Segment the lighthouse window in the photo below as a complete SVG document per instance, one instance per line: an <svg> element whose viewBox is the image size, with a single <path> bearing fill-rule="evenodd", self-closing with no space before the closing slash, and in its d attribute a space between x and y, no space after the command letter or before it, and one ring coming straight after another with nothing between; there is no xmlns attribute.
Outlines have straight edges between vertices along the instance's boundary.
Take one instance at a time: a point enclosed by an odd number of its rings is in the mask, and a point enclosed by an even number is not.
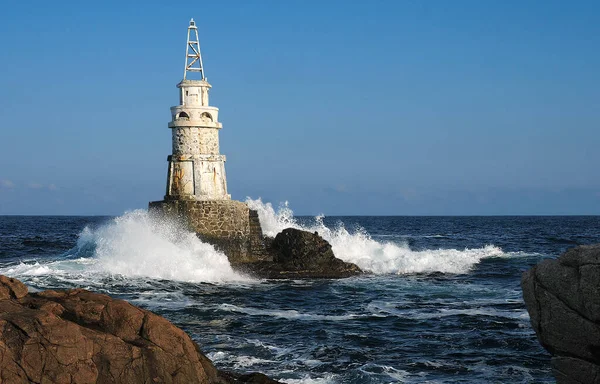
<svg viewBox="0 0 600 384"><path fill-rule="evenodd" d="M205 112L203 114L202 112L201 118L204 120L213 121L212 117L209 113Z"/></svg>
<svg viewBox="0 0 600 384"><path fill-rule="evenodd" d="M189 120L189 115L185 112L180 112L177 117L177 119L188 120Z"/></svg>

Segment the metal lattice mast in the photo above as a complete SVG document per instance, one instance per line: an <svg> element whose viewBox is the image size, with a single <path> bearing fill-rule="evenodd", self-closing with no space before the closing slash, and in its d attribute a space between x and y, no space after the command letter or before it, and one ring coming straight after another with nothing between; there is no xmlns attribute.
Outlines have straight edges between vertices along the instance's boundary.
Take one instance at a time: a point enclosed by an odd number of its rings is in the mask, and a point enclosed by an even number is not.
<svg viewBox="0 0 600 384"><path fill-rule="evenodd" d="M194 20L192 17L188 30L187 38L186 57L184 73L183 79L185 80L188 72L199 72L201 76L201 80L206 80L203 67L197 28ZM191 34L193 30L194 35ZM193 39L195 35L195 41Z"/></svg>

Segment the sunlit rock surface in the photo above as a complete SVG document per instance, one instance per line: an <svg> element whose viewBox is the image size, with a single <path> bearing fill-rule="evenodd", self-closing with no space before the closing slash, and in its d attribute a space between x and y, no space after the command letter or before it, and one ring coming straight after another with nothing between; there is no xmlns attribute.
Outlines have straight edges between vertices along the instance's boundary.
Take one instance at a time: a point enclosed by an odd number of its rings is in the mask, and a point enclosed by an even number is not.
<svg viewBox="0 0 600 384"><path fill-rule="evenodd" d="M81 289L28 293L27 287L18 280L0 276L0 383L159 383L276 383L262 374L241 375L219 372L186 333L161 317L123 301Z"/></svg>

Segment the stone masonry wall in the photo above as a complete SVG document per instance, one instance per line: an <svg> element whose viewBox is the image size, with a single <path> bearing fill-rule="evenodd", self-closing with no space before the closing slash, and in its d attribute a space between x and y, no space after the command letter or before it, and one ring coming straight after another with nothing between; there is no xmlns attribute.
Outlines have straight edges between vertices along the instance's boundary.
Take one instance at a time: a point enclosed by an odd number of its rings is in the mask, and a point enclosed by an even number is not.
<svg viewBox="0 0 600 384"><path fill-rule="evenodd" d="M175 219L182 220L189 228L197 234L200 239L213 245L226 254L232 264L257 261L252 252L258 246L251 239L258 234L255 227L251 234L250 219L250 210L246 204L235 200L212 200L205 201L176 199L151 202L149 206L150 211ZM260 259L266 257L261 254Z"/></svg>
<svg viewBox="0 0 600 384"><path fill-rule="evenodd" d="M198 135L199 149L200 153L205 154L219 154L219 130L215 128L199 128L198 131Z"/></svg>
<svg viewBox="0 0 600 384"><path fill-rule="evenodd" d="M188 204L188 213L190 222L197 233L224 238L231 238L248 237L250 232L249 225L249 209L246 204L232 200L225 201L201 201Z"/></svg>
<svg viewBox="0 0 600 384"><path fill-rule="evenodd" d="M250 249L250 253L254 261L273 261L272 254L269 253L266 246L264 234L263 234L258 214L258 212L254 210L249 210L250 232Z"/></svg>
<svg viewBox="0 0 600 384"><path fill-rule="evenodd" d="M191 230L199 234L224 238L229 238L248 237L250 232L249 221L249 209L246 204L233 200L209 200L205 201L191 200L168 200L164 201L150 202L150 210L158 210L167 215L173 217L184 218Z"/></svg>
<svg viewBox="0 0 600 384"><path fill-rule="evenodd" d="M202 153L198 151L200 143L199 129L195 127L185 127L183 128L176 128L172 129L172 153L175 155L179 155L183 154L190 155Z"/></svg>

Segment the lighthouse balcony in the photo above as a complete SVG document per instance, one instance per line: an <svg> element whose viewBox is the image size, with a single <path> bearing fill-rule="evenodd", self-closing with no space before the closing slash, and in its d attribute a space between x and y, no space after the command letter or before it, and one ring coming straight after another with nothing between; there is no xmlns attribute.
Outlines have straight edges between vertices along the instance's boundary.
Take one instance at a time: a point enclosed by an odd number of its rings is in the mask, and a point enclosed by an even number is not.
<svg viewBox="0 0 600 384"><path fill-rule="evenodd" d="M183 118L196 119L204 119L212 121L218 121L218 117L219 109L216 107L206 106L184 105L179 105L171 107L171 115L174 120Z"/></svg>
<svg viewBox="0 0 600 384"><path fill-rule="evenodd" d="M222 128L222 124L218 122L212 122L201 120L176 120L168 123L168 127L171 128L195 127L202 128L209 128L220 129Z"/></svg>

